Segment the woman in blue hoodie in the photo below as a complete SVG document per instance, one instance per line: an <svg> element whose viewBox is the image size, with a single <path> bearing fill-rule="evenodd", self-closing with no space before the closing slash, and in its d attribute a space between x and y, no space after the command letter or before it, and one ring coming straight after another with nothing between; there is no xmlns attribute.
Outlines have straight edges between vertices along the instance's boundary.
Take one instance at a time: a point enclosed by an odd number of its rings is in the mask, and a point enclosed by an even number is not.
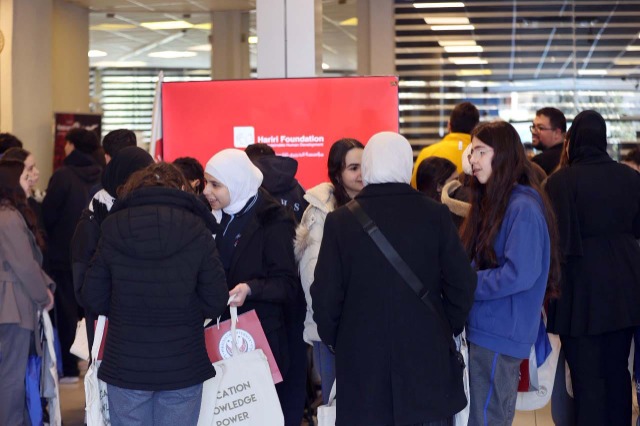
<svg viewBox="0 0 640 426"><path fill-rule="evenodd" d="M473 172L471 209L462 229L462 239L478 275L474 306L471 311L468 323L470 391L471 396L469 425L511 425L514 417L521 360L529 357L531 347L535 342L540 322L540 312L546 292L555 288L559 265L555 251L555 221L552 210L540 186L540 180L527 159L523 146L515 129L508 123L499 121L481 124L472 131L472 146L470 160Z"/></svg>

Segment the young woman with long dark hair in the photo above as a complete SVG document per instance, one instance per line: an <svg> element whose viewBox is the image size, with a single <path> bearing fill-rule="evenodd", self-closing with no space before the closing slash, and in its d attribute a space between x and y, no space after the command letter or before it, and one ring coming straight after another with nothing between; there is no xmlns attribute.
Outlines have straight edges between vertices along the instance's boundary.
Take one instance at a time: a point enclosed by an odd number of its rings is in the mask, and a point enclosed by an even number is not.
<svg viewBox="0 0 640 426"><path fill-rule="evenodd" d="M361 160L364 147L358 140L345 138L337 141L331 147L328 158L328 175L330 182L324 182L306 191L305 198L309 203L296 232L295 251L307 304L307 312L305 320L304 340L313 346L314 363L317 371L320 375L323 400L326 404L335 376L335 357L321 341L313 317L312 301L310 293L310 287L314 280L314 272L322 238L324 225L327 214L350 201L363 187L361 172Z"/></svg>
<svg viewBox="0 0 640 426"><path fill-rule="evenodd" d="M533 170L516 130L509 123L498 121L481 124L473 130L470 160L473 172L471 209L462 228L462 240L478 275L474 306L469 317L468 336L470 343L470 425L511 425L514 416L521 359L528 358L539 328L541 308L545 297L556 290L559 272L559 264L555 249L556 233L554 214L541 187L540 177Z"/></svg>
<svg viewBox="0 0 640 426"><path fill-rule="evenodd" d="M25 408L25 373L32 339L39 340L39 333L34 333L38 324L37 312L43 309L50 309L53 305L53 296L54 282L41 270L43 240L37 226L35 216L27 204L26 194L29 189L28 175L22 162L13 160L0 161L0 261L4 267L0 271L0 384L0 425L31 423L24 418Z"/></svg>

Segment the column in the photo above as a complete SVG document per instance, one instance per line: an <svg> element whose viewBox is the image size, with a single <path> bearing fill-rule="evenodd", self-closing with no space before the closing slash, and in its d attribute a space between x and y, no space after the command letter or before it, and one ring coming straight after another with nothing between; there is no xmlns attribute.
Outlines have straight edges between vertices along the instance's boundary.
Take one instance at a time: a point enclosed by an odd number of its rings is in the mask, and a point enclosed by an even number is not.
<svg viewBox="0 0 640 426"><path fill-rule="evenodd" d="M250 77L249 48L248 40L249 30L249 15L247 11L234 10L232 11L220 11L212 12L212 53L211 59L212 79L216 80L235 79L245 79Z"/></svg>
<svg viewBox="0 0 640 426"><path fill-rule="evenodd" d="M41 172L40 187L45 188L52 171L53 145L52 123L54 111L87 112L89 107L88 26L88 9L59 0L0 0L0 27L5 39L4 49L0 54L0 131L13 133L23 141L25 148L34 154Z"/></svg>
<svg viewBox="0 0 640 426"><path fill-rule="evenodd" d="M358 0L357 7L358 26L357 30L358 48L358 75L396 75L395 62L395 12L393 0Z"/></svg>
<svg viewBox="0 0 640 426"><path fill-rule="evenodd" d="M88 57L89 45L89 14L87 9L74 5L62 0L53 0L52 69L53 107L54 112L65 112L88 113L90 100L89 93L89 61Z"/></svg>
<svg viewBox="0 0 640 426"><path fill-rule="evenodd" d="M34 154L41 172L41 182L40 187L44 187L51 173L53 150L52 123L53 100L52 93L52 20L53 2L33 0L2 0L0 4L0 26L5 38L5 46L0 56L0 131L11 132L24 142L25 148Z"/></svg>
<svg viewBox="0 0 640 426"><path fill-rule="evenodd" d="M258 62L257 72L259 78L304 77L311 77L317 75L321 69L322 11L322 5L321 0L257 0L257 26L258 42L257 46L258 56Z"/></svg>

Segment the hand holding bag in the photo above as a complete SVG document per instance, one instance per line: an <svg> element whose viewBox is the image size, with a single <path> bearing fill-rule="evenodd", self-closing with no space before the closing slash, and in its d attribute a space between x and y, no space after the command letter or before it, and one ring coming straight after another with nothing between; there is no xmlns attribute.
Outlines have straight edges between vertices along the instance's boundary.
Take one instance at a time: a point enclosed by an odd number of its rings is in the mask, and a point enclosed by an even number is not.
<svg viewBox="0 0 640 426"><path fill-rule="evenodd" d="M216 376L204 382L201 408L198 422L198 426L236 425L241 426L284 426L284 418L279 400L275 388L267 358L261 349L257 349L242 353L237 346L238 339L236 326L238 321L237 307L230 307L231 317L231 357L215 362Z"/></svg>
<svg viewBox="0 0 640 426"><path fill-rule="evenodd" d="M281 383L283 379L278 366L260 322L255 310L252 310L238 316L237 308L229 308L236 311L237 324L241 324L236 329L236 341L239 353L243 353L252 351L256 349L261 349L264 353L268 360L274 384ZM232 323L231 319L214 326L208 327L204 329L205 339L205 343L210 360L213 364L218 361L230 358L232 350L232 335L231 333Z"/></svg>
<svg viewBox="0 0 640 426"><path fill-rule="evenodd" d="M106 317L101 315L98 319L95 332L95 336L91 351L91 364L86 373L84 380L86 404L86 416L87 426L110 426L108 401L106 384L97 377L99 367L102 362L97 359L105 328Z"/></svg>

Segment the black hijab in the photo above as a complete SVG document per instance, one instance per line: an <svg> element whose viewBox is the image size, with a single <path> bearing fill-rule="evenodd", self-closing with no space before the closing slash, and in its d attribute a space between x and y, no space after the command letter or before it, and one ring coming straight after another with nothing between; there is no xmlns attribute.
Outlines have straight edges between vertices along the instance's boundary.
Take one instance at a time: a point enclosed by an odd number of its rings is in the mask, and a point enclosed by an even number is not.
<svg viewBox="0 0 640 426"><path fill-rule="evenodd" d="M568 153L569 164L597 159L601 160L605 159L609 159L607 151L606 122L598 112L591 110L585 110L578 114L573 121L569 134L570 134Z"/></svg>
<svg viewBox="0 0 640 426"><path fill-rule="evenodd" d="M141 148L134 146L124 148L117 153L107 166L102 177L102 184L104 189L113 197L117 199L117 189L126 182L129 177L135 172L153 164L153 159L150 154Z"/></svg>

